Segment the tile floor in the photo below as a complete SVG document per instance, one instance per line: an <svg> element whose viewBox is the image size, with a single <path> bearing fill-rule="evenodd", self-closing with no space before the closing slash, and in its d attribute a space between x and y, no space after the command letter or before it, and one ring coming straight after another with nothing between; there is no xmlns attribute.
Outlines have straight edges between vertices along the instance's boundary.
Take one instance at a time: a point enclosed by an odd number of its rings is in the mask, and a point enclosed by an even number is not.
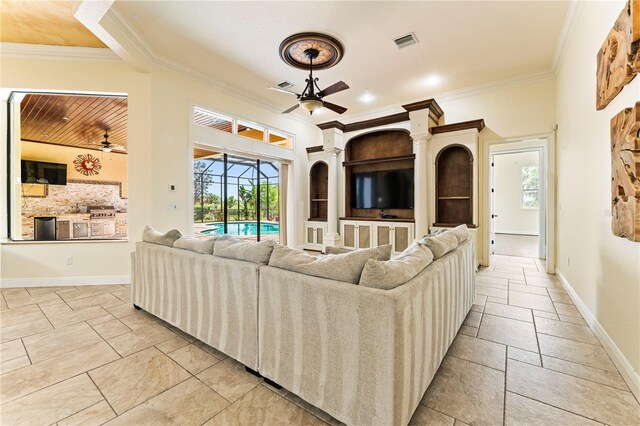
<svg viewBox="0 0 640 426"><path fill-rule="evenodd" d="M504 234L495 233L495 249L494 251L496 255L500 255L526 257L532 257L537 258L538 254L539 236Z"/></svg>
<svg viewBox="0 0 640 426"><path fill-rule="evenodd" d="M102 286L13 289L2 289L0 320L0 424L5 425L38 425L119 424L123 425L336 424L336 420L284 390L276 390L245 371L242 365L152 316L131 307L128 286ZM640 406L555 276L545 274L542 260L494 255L491 267L481 269L477 276L477 295L474 305L437 374L413 416L412 425L462 425L466 424L551 425L640 424Z"/></svg>

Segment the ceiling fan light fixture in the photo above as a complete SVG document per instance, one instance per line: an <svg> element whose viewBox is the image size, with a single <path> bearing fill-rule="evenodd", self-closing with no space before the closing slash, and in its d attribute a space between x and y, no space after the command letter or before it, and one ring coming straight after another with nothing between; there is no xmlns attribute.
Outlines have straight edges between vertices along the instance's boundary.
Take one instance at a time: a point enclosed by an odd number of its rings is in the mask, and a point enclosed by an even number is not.
<svg viewBox="0 0 640 426"><path fill-rule="evenodd" d="M103 152L108 153L112 151L112 148L107 146L103 146L101 149Z"/></svg>
<svg viewBox="0 0 640 426"><path fill-rule="evenodd" d="M305 99L300 101L300 107L307 111L312 115L314 111L315 111L323 107L323 103L321 100L315 99Z"/></svg>

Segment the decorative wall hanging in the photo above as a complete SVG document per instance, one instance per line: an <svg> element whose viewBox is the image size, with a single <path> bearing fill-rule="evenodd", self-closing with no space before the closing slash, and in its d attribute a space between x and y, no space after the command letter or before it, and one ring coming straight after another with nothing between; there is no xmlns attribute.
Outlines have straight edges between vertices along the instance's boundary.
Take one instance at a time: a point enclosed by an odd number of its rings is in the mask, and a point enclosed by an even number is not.
<svg viewBox="0 0 640 426"><path fill-rule="evenodd" d="M634 66L636 73L640 73L640 0L632 0L631 7L632 31L632 54L635 58L634 62Z"/></svg>
<svg viewBox="0 0 640 426"><path fill-rule="evenodd" d="M612 230L614 235L626 238L632 241L640 242L640 102L637 102L633 108L626 108L612 118L610 125L611 129L612 177Z"/></svg>
<svg viewBox="0 0 640 426"><path fill-rule="evenodd" d="M98 175L100 170L102 166L99 159L91 154L87 154L83 155L82 154L77 156L73 163L76 171L86 176Z"/></svg>
<svg viewBox="0 0 640 426"><path fill-rule="evenodd" d="M636 51L634 51L632 29L631 5L628 1L608 35L597 56L596 91L596 110L602 110L614 99L624 86L632 80L638 72ZM639 13L636 8L635 15Z"/></svg>

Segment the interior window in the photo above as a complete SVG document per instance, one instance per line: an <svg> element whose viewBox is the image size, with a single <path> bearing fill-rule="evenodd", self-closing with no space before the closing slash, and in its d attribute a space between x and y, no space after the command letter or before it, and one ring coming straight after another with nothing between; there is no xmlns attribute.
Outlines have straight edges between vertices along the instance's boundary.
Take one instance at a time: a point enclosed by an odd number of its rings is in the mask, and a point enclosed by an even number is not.
<svg viewBox="0 0 640 426"><path fill-rule="evenodd" d="M71 240L126 239L128 234L127 163L127 97L80 94L31 93L14 93L10 101L10 109L20 113L12 116L9 170L12 180L12 208L10 212L10 237L14 240Z"/></svg>
<svg viewBox="0 0 640 426"><path fill-rule="evenodd" d="M522 167L522 171L521 176L522 176L521 185L522 200L521 205L523 209L537 209L539 206L539 168L532 166L530 167Z"/></svg>

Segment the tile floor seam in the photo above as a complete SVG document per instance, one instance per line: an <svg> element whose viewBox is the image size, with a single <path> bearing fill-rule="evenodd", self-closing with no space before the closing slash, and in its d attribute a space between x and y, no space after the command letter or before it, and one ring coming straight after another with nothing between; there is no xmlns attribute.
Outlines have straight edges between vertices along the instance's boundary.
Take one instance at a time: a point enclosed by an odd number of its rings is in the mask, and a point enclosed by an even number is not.
<svg viewBox="0 0 640 426"><path fill-rule="evenodd" d="M63 421L68 419L73 416L87 409L89 409L103 402L103 401L107 403L108 405L108 401L105 399L102 400L97 402L96 403L84 408L79 411L69 415L61 419L60 419L55 423L50 426L56 425ZM100 423L103 424L105 423Z"/></svg>
<svg viewBox="0 0 640 426"><path fill-rule="evenodd" d="M47 316L40 305L36 303L36 305L47 321L48 321L54 331L56 329L54 325L53 324Z"/></svg>
<svg viewBox="0 0 640 426"><path fill-rule="evenodd" d="M622 378L622 376L616 366L616 372L614 372L610 371L612 370L607 370L597 367L565 359L561 358L560 357L551 355L544 353L539 354L544 356L565 362L581 366L586 367L607 373L615 373L621 376ZM583 342L578 342L581 343ZM615 363L614 366L615 368Z"/></svg>
<svg viewBox="0 0 640 426"><path fill-rule="evenodd" d="M505 318L511 320L517 321L522 323L531 324L531 322L515 318L507 317L490 313L486 313L483 315L486 315L494 317ZM531 308L526 308L513 305L505 305L524 309L529 309ZM494 303L496 302L491 302Z"/></svg>
<svg viewBox="0 0 640 426"><path fill-rule="evenodd" d="M93 379L89 373L89 371L85 372L85 373L89 378L94 385L98 390L104 399L104 400L109 406L113 412L116 416L116 418L118 417L118 413L117 412L106 397L103 392L97 384Z"/></svg>
<svg viewBox="0 0 640 426"><path fill-rule="evenodd" d="M209 385L206 383L196 375L193 375L196 379L213 391L226 401L229 404L225 409L234 404L237 400L243 398L241 397L239 398L235 401L231 401L226 398L221 394L214 389ZM216 413L216 415L215 415L209 419L207 421L214 417L220 413ZM251 390L247 392L247 393L251 391ZM220 411L224 411L224 409ZM203 370L204 371L207 369Z"/></svg>
<svg viewBox="0 0 640 426"><path fill-rule="evenodd" d="M547 370L552 371L555 373L561 374L583 380L613 389L623 392L628 392L626 393L632 394L632 393L624 381L623 381L627 387L627 389L622 389L603 383L584 377L579 376L566 372L546 367L541 367ZM581 365L583 364L578 364Z"/></svg>
<svg viewBox="0 0 640 426"><path fill-rule="evenodd" d="M538 349L538 357L540 361L540 365L543 369L544 368L544 364L542 358L541 348L540 346L537 328L536 319L536 318L532 308L531 310L532 318L533 319L534 333L536 338L536 342Z"/></svg>
<svg viewBox="0 0 640 426"><path fill-rule="evenodd" d="M519 396L530 400L535 401L546 406L549 406L565 412L568 413L590 420L597 423L604 424L606 424L596 419L577 413L557 406L537 399L533 398L530 397L511 390L507 391L509 392Z"/></svg>
<svg viewBox="0 0 640 426"><path fill-rule="evenodd" d="M601 346L599 340L597 344L592 343L583 341L584 340L578 340L562 336L552 334L543 332L536 332L543 335L570 341L574 342L587 344L592 346L599 347L604 349L602 345Z"/></svg>
<svg viewBox="0 0 640 426"><path fill-rule="evenodd" d="M85 320L86 321L82 321L89 326L102 340L104 342L117 354L120 358L118 359L120 359L124 358L112 345L111 347L111 343L110 343L99 333L98 332L95 328ZM120 335L123 336L123 335L124 334ZM116 361L118 360L113 360ZM160 352L162 352L161 350Z"/></svg>
<svg viewBox="0 0 640 426"><path fill-rule="evenodd" d="M25 353L29 361L30 365L31 365L35 364L33 363L24 343L23 339L22 338L18 339L20 340L23 347Z"/></svg>
<svg viewBox="0 0 640 426"><path fill-rule="evenodd" d="M497 368L485 365L476 361L471 360L447 353L447 355L446 356L455 358L464 361L472 363L476 365L492 369L501 373L502 373L506 372ZM494 343L498 344L496 342L492 342L490 343ZM507 345L499 344L505 346ZM482 340L484 339L480 339L478 340ZM467 336L470 337L472 336Z"/></svg>

